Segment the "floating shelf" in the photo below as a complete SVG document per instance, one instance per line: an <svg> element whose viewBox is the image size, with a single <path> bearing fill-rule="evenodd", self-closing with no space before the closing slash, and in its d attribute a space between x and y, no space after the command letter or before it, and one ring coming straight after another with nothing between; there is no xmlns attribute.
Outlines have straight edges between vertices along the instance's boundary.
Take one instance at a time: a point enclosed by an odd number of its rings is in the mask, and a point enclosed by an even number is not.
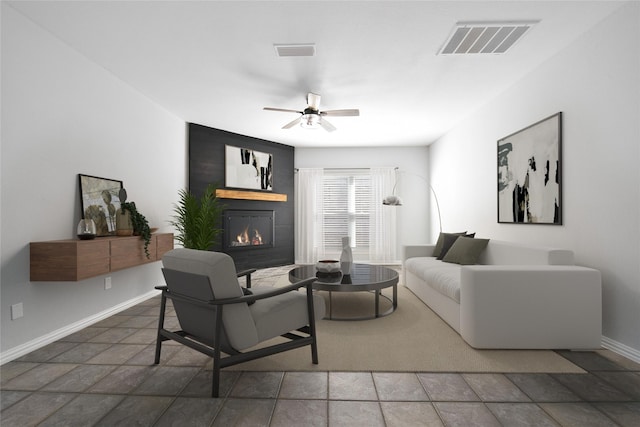
<svg viewBox="0 0 640 427"><path fill-rule="evenodd" d="M99 237L92 240L81 240L73 239L30 243L30 281L78 281L112 272L160 260L162 255L173 248L174 237L172 233L152 234L148 249L150 255L148 259L144 251L144 242L139 236L123 237Z"/></svg>
<svg viewBox="0 0 640 427"><path fill-rule="evenodd" d="M264 201L285 202L287 201L287 195L283 194L266 192L246 191L236 190L216 189L216 196L220 198L229 199L252 200Z"/></svg>

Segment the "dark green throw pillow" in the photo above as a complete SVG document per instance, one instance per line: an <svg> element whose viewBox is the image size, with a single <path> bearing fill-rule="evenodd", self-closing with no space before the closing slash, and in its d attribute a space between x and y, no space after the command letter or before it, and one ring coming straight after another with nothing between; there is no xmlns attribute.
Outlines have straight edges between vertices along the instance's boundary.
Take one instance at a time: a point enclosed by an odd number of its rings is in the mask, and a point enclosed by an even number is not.
<svg viewBox="0 0 640 427"><path fill-rule="evenodd" d="M458 237L443 258L443 262L454 263L464 265L471 265L476 264L480 256L485 249L490 239L480 239L465 237Z"/></svg>
<svg viewBox="0 0 640 427"><path fill-rule="evenodd" d="M458 236L467 234L465 230L464 232L456 233L440 233L432 254L433 257L439 257L442 251L442 249L444 241L444 237L447 235L456 235Z"/></svg>

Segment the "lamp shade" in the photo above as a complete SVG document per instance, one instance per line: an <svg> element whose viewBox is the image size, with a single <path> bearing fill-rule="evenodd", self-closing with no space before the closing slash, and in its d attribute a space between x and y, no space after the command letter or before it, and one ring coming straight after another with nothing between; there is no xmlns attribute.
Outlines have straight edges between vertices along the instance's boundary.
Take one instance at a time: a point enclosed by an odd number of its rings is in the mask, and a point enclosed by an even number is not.
<svg viewBox="0 0 640 427"><path fill-rule="evenodd" d="M303 114L301 117L300 125L302 128L311 129L317 129L320 124L321 118L318 114Z"/></svg>
<svg viewBox="0 0 640 427"><path fill-rule="evenodd" d="M401 206L402 205L402 201L400 197L393 195L392 195L385 197L383 200L383 205L397 206Z"/></svg>

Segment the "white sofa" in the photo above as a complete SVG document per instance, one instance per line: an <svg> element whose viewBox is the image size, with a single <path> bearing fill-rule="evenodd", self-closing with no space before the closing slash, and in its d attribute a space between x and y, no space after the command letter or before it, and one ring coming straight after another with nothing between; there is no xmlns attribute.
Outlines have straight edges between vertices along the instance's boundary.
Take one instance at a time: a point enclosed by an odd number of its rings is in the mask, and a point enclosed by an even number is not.
<svg viewBox="0 0 640 427"><path fill-rule="evenodd" d="M530 247L507 242L491 240L480 256L477 265L461 265L443 262L431 256L435 245L413 245L404 247L403 269L405 285L455 330L474 348L499 349L597 349L601 343L602 305L601 276L599 271L574 265L573 252L568 250Z"/></svg>

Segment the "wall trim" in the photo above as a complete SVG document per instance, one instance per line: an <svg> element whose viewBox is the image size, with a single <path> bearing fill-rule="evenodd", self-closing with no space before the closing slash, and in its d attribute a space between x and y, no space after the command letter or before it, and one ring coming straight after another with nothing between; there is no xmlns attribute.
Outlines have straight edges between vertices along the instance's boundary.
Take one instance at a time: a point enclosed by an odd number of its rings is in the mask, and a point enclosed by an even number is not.
<svg viewBox="0 0 640 427"><path fill-rule="evenodd" d="M160 295L160 291L153 290L135 298L126 301L96 314L85 318L20 345L17 346L0 353L0 365L7 363L69 335L102 320L136 305L153 297Z"/></svg>
<svg viewBox="0 0 640 427"><path fill-rule="evenodd" d="M612 339L604 336L602 336L601 343L603 347L612 351L633 361L640 364L640 350L635 349Z"/></svg>

